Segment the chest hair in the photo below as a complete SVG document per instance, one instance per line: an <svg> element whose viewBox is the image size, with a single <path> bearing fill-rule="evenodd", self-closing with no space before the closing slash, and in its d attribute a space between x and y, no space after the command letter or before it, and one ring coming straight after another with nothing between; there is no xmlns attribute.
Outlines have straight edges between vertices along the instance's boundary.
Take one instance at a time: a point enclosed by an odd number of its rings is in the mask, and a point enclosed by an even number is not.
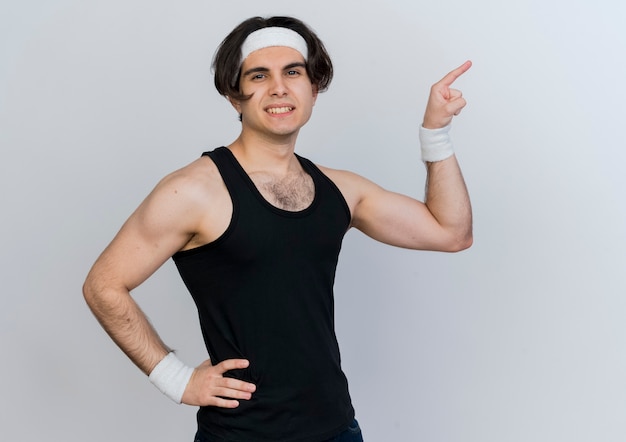
<svg viewBox="0 0 626 442"><path fill-rule="evenodd" d="M259 172L251 174L250 177L263 197L271 204L281 209L291 211L298 211L303 210L309 206L313 201L315 192L313 180L306 172L302 172L288 174L284 177L279 178L267 173Z"/></svg>

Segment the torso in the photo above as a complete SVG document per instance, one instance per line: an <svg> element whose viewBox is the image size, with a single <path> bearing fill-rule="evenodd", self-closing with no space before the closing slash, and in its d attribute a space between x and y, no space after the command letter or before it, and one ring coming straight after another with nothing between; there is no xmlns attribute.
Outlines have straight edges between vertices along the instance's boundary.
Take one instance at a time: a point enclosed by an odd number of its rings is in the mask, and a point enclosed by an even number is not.
<svg viewBox="0 0 626 442"><path fill-rule="evenodd" d="M332 289L335 270L343 236L350 221L349 209L337 188L308 160L300 159L301 168L278 179L267 171L247 173L223 148L207 154L209 161L201 164L211 178L206 189L219 189L219 196L204 194L212 204L225 199L234 204L235 216L228 227L228 233L209 245L174 255L174 260L198 307L203 334L212 357L216 363L234 357L245 357L251 361L250 368L232 375L260 386L256 400L240 404L240 408L232 413L221 413L210 407L202 407L198 415L199 428L223 440L230 440L230 429L240 433L238 440L293 440L307 436L309 440L326 440L346 425L353 417L347 385L340 367L340 359L332 322L333 304ZM215 160L223 174L217 181L212 169L217 168L210 158ZM210 204L207 219L217 214L217 206ZM325 381L313 389L309 387L320 375ZM203 206L196 197L190 203ZM282 436L269 439L269 434ZM224 179L229 189L222 187ZM231 205L228 215L234 213Z"/></svg>

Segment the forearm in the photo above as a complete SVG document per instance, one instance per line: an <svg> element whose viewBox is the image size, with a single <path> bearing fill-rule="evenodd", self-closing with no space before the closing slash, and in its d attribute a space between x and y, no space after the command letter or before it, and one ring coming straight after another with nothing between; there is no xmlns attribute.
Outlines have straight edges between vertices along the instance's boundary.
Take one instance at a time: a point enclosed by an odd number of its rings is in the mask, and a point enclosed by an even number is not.
<svg viewBox="0 0 626 442"><path fill-rule="evenodd" d="M453 151L452 142L448 134L453 117L459 114L466 104L461 92L451 87L455 80L469 69L472 64L469 60L449 73L441 80L432 86L420 133L422 156L428 171L425 200L428 209L441 228L449 250L454 251L465 249L472 244L472 215L469 197L461 171Z"/></svg>
<svg viewBox="0 0 626 442"><path fill-rule="evenodd" d="M130 295L128 291L124 289L107 287L100 288L88 279L83 289L85 299L91 310L107 333L120 348L145 374L149 374L170 350L162 341L143 312Z"/></svg>
<svg viewBox="0 0 626 442"><path fill-rule="evenodd" d="M432 215L449 237L452 252L462 250L469 247L472 243L472 213L469 195L456 157L454 155L444 160L435 162L426 162L427 172L425 203Z"/></svg>

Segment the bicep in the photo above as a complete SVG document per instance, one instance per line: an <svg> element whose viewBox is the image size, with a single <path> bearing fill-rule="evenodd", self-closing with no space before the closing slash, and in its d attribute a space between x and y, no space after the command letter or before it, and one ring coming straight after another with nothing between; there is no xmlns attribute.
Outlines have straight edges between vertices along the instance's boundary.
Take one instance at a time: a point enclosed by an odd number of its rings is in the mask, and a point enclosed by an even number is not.
<svg viewBox="0 0 626 442"><path fill-rule="evenodd" d="M352 218L351 225L376 240L394 246L419 250L450 251L454 250L455 238L438 221L425 203L408 196L386 190L366 178L351 172L324 168L320 169L336 184L344 197L350 209Z"/></svg>
<svg viewBox="0 0 626 442"><path fill-rule="evenodd" d="M360 199L353 209L353 226L372 238L387 244L405 248L423 250L444 250L445 232L424 203L408 196L385 190L376 185L372 184L365 187Z"/></svg>

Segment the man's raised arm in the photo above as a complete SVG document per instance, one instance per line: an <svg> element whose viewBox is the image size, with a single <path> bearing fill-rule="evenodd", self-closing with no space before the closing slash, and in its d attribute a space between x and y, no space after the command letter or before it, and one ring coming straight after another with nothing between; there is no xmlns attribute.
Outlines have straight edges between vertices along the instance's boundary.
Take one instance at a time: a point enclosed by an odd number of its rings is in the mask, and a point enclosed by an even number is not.
<svg viewBox="0 0 626 442"><path fill-rule="evenodd" d="M442 80L432 86L423 124L419 130L422 158L428 171L425 202L386 190L364 178L351 173L328 170L327 172L339 186L347 200L352 212L352 226L379 241L396 246L413 249L454 252L468 248L472 243L472 215L469 197L449 136L450 122L462 110L466 103L460 91L451 88L452 83L472 66L469 61L447 74Z"/></svg>
<svg viewBox="0 0 626 442"><path fill-rule="evenodd" d="M453 82L471 67L471 62L467 61L462 65L449 73L442 79L432 86L420 133L422 156L427 168L427 177L425 203L429 210L440 225L451 234L458 244L460 249L470 247L472 240L472 214L469 196L459 165L453 152L452 145L449 135L450 125L453 117L459 114L466 104L461 91L451 88Z"/></svg>

